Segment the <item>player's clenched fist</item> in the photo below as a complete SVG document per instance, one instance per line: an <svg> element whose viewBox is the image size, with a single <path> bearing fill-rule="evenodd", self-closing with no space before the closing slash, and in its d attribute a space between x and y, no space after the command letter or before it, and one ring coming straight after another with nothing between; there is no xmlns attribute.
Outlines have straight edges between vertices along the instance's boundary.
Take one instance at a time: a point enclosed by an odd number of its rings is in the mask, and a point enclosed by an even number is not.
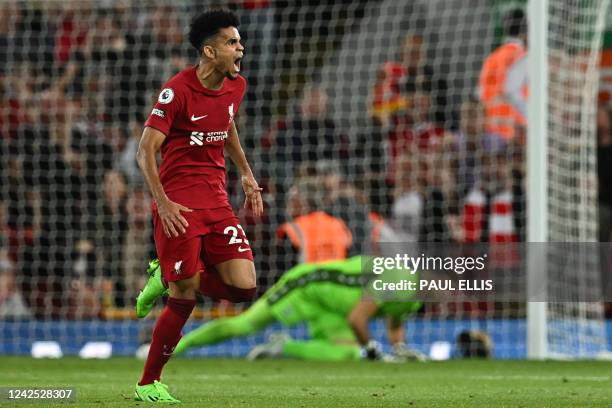
<svg viewBox="0 0 612 408"><path fill-rule="evenodd" d="M263 202L261 194L263 190L258 184L253 176L242 176L241 179L242 185L246 196L245 201L245 208L251 208L255 216L261 216L263 213Z"/></svg>
<svg viewBox="0 0 612 408"><path fill-rule="evenodd" d="M180 211L189 212L194 211L182 205L168 200L157 203L159 217L162 222L165 235L168 237L172 236L177 237L181 233L185 233L186 229L189 225L187 221Z"/></svg>

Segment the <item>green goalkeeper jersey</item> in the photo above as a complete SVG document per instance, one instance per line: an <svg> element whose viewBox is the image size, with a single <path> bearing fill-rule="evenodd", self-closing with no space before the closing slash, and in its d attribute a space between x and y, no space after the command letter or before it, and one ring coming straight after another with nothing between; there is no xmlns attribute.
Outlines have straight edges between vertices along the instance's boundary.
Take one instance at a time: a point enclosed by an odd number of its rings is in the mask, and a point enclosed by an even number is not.
<svg viewBox="0 0 612 408"><path fill-rule="evenodd" d="M277 316L280 320L290 323L300 318L308 320L315 313L330 313L337 314L347 317L352 310L362 297L369 286L370 275L366 273L364 266L369 258L357 256L345 260L311 264L301 264L287 271L275 285L267 291L264 297L272 307L279 304ZM415 312L422 305L417 301L411 301L411 295L407 294L403 300L384 301L376 296L371 296L379 305L378 316L389 316L400 319L411 313ZM397 279L392 272L376 277L382 279ZM411 275L404 272L402 276L411 279L416 279L416 275ZM291 303L291 307L287 307L287 303Z"/></svg>

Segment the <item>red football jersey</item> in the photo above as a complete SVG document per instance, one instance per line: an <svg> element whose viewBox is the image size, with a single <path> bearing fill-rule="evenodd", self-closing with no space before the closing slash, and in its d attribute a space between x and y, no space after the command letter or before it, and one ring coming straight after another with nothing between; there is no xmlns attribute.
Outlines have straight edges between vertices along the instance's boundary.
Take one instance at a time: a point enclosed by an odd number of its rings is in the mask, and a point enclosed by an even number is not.
<svg viewBox="0 0 612 408"><path fill-rule="evenodd" d="M246 80L239 75L235 80L225 79L222 88L216 91L205 88L198 80L195 67L191 67L177 74L164 85L159 95L158 100L145 124L162 132L167 136L161 147L162 161L160 167L160 179L165 192L170 200L194 209L210 209L229 205L226 187L224 147L231 124L245 93Z"/></svg>

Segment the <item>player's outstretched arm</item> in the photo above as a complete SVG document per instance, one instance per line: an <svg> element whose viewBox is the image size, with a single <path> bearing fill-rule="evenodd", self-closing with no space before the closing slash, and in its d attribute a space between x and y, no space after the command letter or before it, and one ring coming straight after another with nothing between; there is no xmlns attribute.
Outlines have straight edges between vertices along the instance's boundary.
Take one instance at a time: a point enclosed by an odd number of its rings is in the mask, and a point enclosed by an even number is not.
<svg viewBox="0 0 612 408"><path fill-rule="evenodd" d="M158 168L156 160L156 155L162 144L166 136L158 130L150 127L145 127L139 145L137 156L137 161L140 168L149 187L153 197L157 203L158 213L162 222L164 231L167 237L173 236L177 237L180 233L184 233L188 223L186 219L181 215L181 211L191 212L192 210L179 204L169 200L164 191L160 181Z"/></svg>
<svg viewBox="0 0 612 408"><path fill-rule="evenodd" d="M241 145L234 122L232 122L225 148L229 155L232 161L238 168L241 175L241 181L246 196L245 201L245 208L251 208L255 216L261 216L263 213L263 201L261 195L262 188L260 188L254 177Z"/></svg>

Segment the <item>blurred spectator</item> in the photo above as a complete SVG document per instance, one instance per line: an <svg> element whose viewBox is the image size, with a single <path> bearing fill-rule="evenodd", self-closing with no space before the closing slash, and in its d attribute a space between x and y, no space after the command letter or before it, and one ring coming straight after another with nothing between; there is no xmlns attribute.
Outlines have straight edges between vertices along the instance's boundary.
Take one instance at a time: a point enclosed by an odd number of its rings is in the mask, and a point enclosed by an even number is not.
<svg viewBox="0 0 612 408"><path fill-rule="evenodd" d="M482 185L483 163L487 155L503 151L505 144L496 137L486 133L484 129L484 115L483 108L476 99L467 99L460 106L460 123L458 131L446 134L440 157L442 180L447 199L446 205L449 210L447 221L452 240L456 242L463 242L465 238L463 226L459 214L459 206L472 190Z"/></svg>
<svg viewBox="0 0 612 408"><path fill-rule="evenodd" d="M432 114L431 96L427 92L421 91L417 91L412 94L413 107L410 111L402 115L397 115L394 119L395 126L389 133L388 137L390 154L387 178L391 184L395 183L398 178L402 176L401 174L396 174L396 162L399 156L410 153L414 155L425 154L430 152L439 150L442 144L443 138L446 134L445 129L441 127L431 120Z"/></svg>
<svg viewBox="0 0 612 408"><path fill-rule="evenodd" d="M120 171L126 176L127 182L130 187L138 187L144 185L144 179L136 161L136 154L141 136L142 130L141 126L132 121L127 124L128 137L123 150L120 154L116 167Z"/></svg>
<svg viewBox="0 0 612 408"><path fill-rule="evenodd" d="M10 54L13 54L17 61L28 61L36 65L39 70L48 78L53 74L54 63L54 42L56 37L57 23L51 13L58 8L60 2L47 2L50 3L56 3L33 8L28 6L25 2L19 2L20 10L20 16L14 20L17 24L16 27L17 31L15 36L7 48L2 48Z"/></svg>
<svg viewBox="0 0 612 408"><path fill-rule="evenodd" d="M383 127L390 127L392 115L407 108L407 100L401 95L400 90L399 81L404 75L404 70L400 63L388 62L381 66L377 74L375 85L372 92L371 100L370 113L375 123Z"/></svg>
<svg viewBox="0 0 612 408"><path fill-rule="evenodd" d="M123 174L110 169L104 176L102 187L103 191L102 210L95 218L96 227L94 236L96 244L96 269L100 269L97 265L101 266L101 277L103 277L103 305L107 307L113 305L119 305L123 306L125 289L123 279L122 261L125 247L128 215L126 207L127 189Z"/></svg>
<svg viewBox="0 0 612 408"><path fill-rule="evenodd" d="M278 267L282 272L281 266L294 266L298 263L309 262L320 262L330 260L345 259L352 244L352 235L343 221L326 213L322 210L324 197L326 192L318 178L310 178L301 180L289 190L287 206L287 213L292 220L281 225L277 231L277 238L282 249Z"/></svg>
<svg viewBox="0 0 612 408"><path fill-rule="evenodd" d="M429 241L431 232L436 231L441 234L444 230L440 206L444 204L436 189L436 172L435 163L445 135L445 130L431 121L431 97L425 90L413 91L411 97L412 109L396 114L393 118L394 127L390 131L388 136L390 157L386 178L393 191L393 202L391 206L390 223L401 237L408 242ZM436 232L436 240L441 239ZM436 218L427 218L431 214Z"/></svg>
<svg viewBox="0 0 612 408"><path fill-rule="evenodd" d="M116 160L123 152L128 141L130 128L130 123L122 124L118 122L104 122L102 125L100 130L103 135L103 140L106 145L110 147L111 159ZM117 163L111 163L112 167L117 167Z"/></svg>
<svg viewBox="0 0 612 408"><path fill-rule="evenodd" d="M408 154L403 154L398 158L397 165L397 173L399 176L395 184L394 194L395 198L392 205L389 223L396 233L398 237L398 241L409 242L418 242L420 235L424 205L422 193L428 178L427 172L429 168L426 162L421 165L421 161L416 156L414 161L412 156Z"/></svg>
<svg viewBox="0 0 612 408"><path fill-rule="evenodd" d="M403 241L410 242L450 242L455 235L456 221L458 211L455 201L454 192L451 187L457 186L450 179L448 164L443 165L439 151L433 150L425 150L411 155L409 150L400 156L398 163L399 167L395 189L395 200L392 206L390 224L399 238ZM412 151L416 151L417 147L413 147Z"/></svg>
<svg viewBox="0 0 612 408"><path fill-rule="evenodd" d="M290 116L276 125L269 135L273 146L271 156L275 158L277 167L275 177L285 185L291 185L293 175L298 169L302 162L311 162L322 159L342 159L346 150L346 139L338 130L334 122L329 115L328 97L326 91L317 87L304 90L299 107L299 113L294 116Z"/></svg>
<svg viewBox="0 0 612 408"><path fill-rule="evenodd" d="M95 32L96 24L92 1L86 0L78 3L78 7L67 7L62 9L55 41L55 61L58 68L59 77L53 88L59 92L65 93L72 98L79 98L92 91L88 85L88 70L92 66L86 62L90 59L92 37Z"/></svg>
<svg viewBox="0 0 612 408"><path fill-rule="evenodd" d="M175 6L169 4L159 5L149 8L132 8L118 1L113 9L102 14L110 25L107 48L108 52L95 54L92 56L104 59L112 70L106 75L102 84L106 92L107 106L113 108L106 112L109 120L118 121L124 125L135 119L141 125L149 113L150 103L157 95L163 79L170 77L186 67L190 61L185 57L189 54L181 27L187 25Z"/></svg>
<svg viewBox="0 0 612 408"><path fill-rule="evenodd" d="M403 115L406 111L410 117L411 109L419 109L418 101L413 100L412 96L425 92L431 97L431 120L442 126L452 127L452 116L448 112L447 99L446 95L448 86L445 79L428 63L426 47L422 36L410 32L403 38L398 62L391 61L383 63L378 72L376 83L372 93L371 114L377 124L387 127L392 125L394 115L398 114Z"/></svg>
<svg viewBox="0 0 612 408"><path fill-rule="evenodd" d="M460 111L460 123L458 131L450 133L443 150L443 163L450 162L450 167L454 169L455 181L457 188L458 198L462 199L481 179L483 157L489 153L502 152L507 145L498 138L485 132L484 123L484 111L482 106L476 99L468 99L461 104Z"/></svg>
<svg viewBox="0 0 612 408"><path fill-rule="evenodd" d="M66 7L62 9L62 14L56 37L55 52L55 59L61 65L69 61L72 55L78 47L82 46L86 42L87 33L93 22L92 0L79 1L78 7Z"/></svg>
<svg viewBox="0 0 612 408"><path fill-rule="evenodd" d="M612 133L610 113L609 109L604 106L599 106L597 113L597 131L598 143L597 150L599 206L599 242L608 242L612 241L612 143Z"/></svg>
<svg viewBox="0 0 612 408"><path fill-rule="evenodd" d="M95 103L95 112L97 117L115 121L127 121L129 117L127 105L123 103L126 91L134 90L129 86L123 89L122 85L128 85L123 77L125 65L132 62L128 58L128 41L127 34L114 14L109 10L102 9L97 12L94 26L88 33L85 43L82 48L82 55L85 60L83 68L85 72L87 83L92 92L93 100L89 103Z"/></svg>
<svg viewBox="0 0 612 408"><path fill-rule="evenodd" d="M146 282L146 276L143 272L143 260L153 258L155 253L152 237L151 203L151 199L143 184L138 186L130 187L127 197L126 207L127 217L127 231L125 231L125 243L123 251L123 259L121 271L123 272L125 284L124 304L129 304L137 296L138 292Z"/></svg>
<svg viewBox="0 0 612 408"><path fill-rule="evenodd" d="M527 25L525 13L520 9L516 9L509 12L504 18L504 34L506 38L503 44L485 59L480 75L479 84L479 95L486 112L486 127L488 132L504 140L509 142L517 136L517 128L526 127L526 105L528 92L527 83Z"/></svg>
<svg viewBox="0 0 612 408"><path fill-rule="evenodd" d="M0 75L6 74L11 71L15 62L20 60L18 48L14 45L19 41L20 37L18 32L18 28L22 20L22 11L19 6L19 2L15 0L8 0L0 3L0 51Z"/></svg>
<svg viewBox="0 0 612 408"><path fill-rule="evenodd" d="M464 242L481 242L506 243L518 241L518 230L516 226L513 204L514 198L512 188L513 183L511 166L506 154L504 152L495 154L488 154L483 157L482 168L482 180L473 187L463 201L462 215Z"/></svg>
<svg viewBox="0 0 612 408"><path fill-rule="evenodd" d="M25 245L32 245L36 234L35 227L35 206L32 188L26 184L26 179L24 176L23 152L16 152L16 146L12 144L11 148L12 158L7 161L7 182L5 190L7 200L6 217L4 226L6 227L7 243L10 257L16 261L20 256L19 252Z"/></svg>
<svg viewBox="0 0 612 408"><path fill-rule="evenodd" d="M101 291L102 281L101 277L97 275L96 264L96 252L95 243L90 240L84 239L80 239L75 243L74 252L74 262L71 266L68 282L68 287L63 289L67 294L67 301L68 307L66 311L66 317L74 319L85 319L98 318L102 316L103 310L101 299Z"/></svg>
<svg viewBox="0 0 612 408"><path fill-rule="evenodd" d="M187 66L186 55L193 55L183 38L183 28L189 23L181 19L182 15L178 13L178 8L171 4L161 4L153 7L148 15L147 22L148 29L142 33L142 37L138 38L138 43L147 44L146 51L146 62L147 88L142 88L137 92L152 91L156 95L165 78L171 77ZM145 72L139 72L141 76Z"/></svg>
<svg viewBox="0 0 612 408"><path fill-rule="evenodd" d="M0 262L4 260L10 261L9 252L9 242L8 238L9 230L7 220L7 207L4 201L0 199Z"/></svg>
<svg viewBox="0 0 612 408"><path fill-rule="evenodd" d="M438 206L438 210L440 214L440 221L442 225L439 242L463 242L463 228L462 224L460 206L463 197L457 183L457 162L449 159L448 152L452 150L448 147L449 140L453 140L450 134L445 137L446 143L442 148L437 159L435 159L440 165L437 169L438 173L437 178L437 193L442 201Z"/></svg>
<svg viewBox="0 0 612 408"><path fill-rule="evenodd" d="M4 75L0 74L0 131L4 137L14 139L18 137L19 128L25 124L32 125L37 124L36 120L39 116L28 114L36 110L40 106L37 106L39 93L44 83L44 78L32 63L26 62L21 63L15 63L12 70Z"/></svg>
<svg viewBox="0 0 612 408"><path fill-rule="evenodd" d="M106 172L113 168L113 149L105 139L103 130L91 112L87 112L88 104L82 101L76 102L79 106L71 131L70 140L70 148L79 158L79 174L84 185L80 192L81 206L84 227L86 231L95 233L95 229L90 226L92 222L102 210L102 192L99 187L103 185Z"/></svg>
<svg viewBox="0 0 612 408"><path fill-rule="evenodd" d="M343 220L348 227L353 237L352 241L353 243L349 255L357 255L367 253L371 246L371 232L372 228L369 218L370 211L366 196L344 177L342 169L338 162L331 160L318 160L315 165L313 171L308 173L320 180L325 192L322 202L322 208L328 214L339 219Z"/></svg>
<svg viewBox="0 0 612 408"><path fill-rule="evenodd" d="M14 264L9 258L6 251L0 245L0 319L14 318L21 319L28 318L32 315L21 293L18 288Z"/></svg>

